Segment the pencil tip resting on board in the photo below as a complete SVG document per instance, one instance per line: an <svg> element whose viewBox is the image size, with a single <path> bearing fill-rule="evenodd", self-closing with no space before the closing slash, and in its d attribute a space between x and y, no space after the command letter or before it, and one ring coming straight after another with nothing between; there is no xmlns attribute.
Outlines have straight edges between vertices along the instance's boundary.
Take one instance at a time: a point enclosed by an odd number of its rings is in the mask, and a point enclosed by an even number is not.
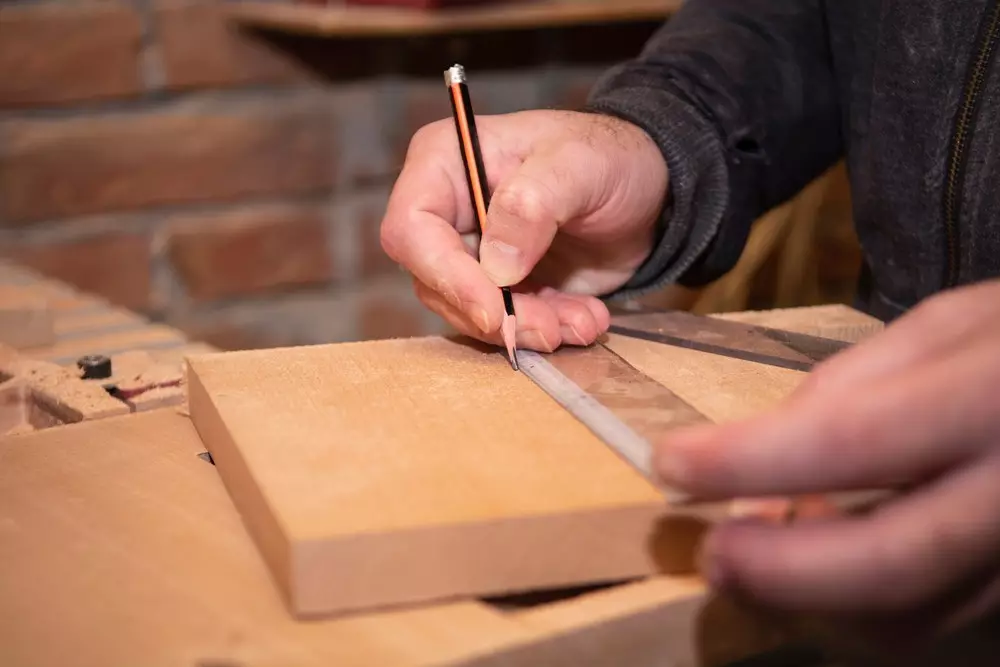
<svg viewBox="0 0 1000 667"><path fill-rule="evenodd" d="M513 304L513 299L509 287L505 287L501 289L504 301L505 313L501 329L501 334L506 347L512 368L517 371L518 367L515 344L516 336L516 319Z"/></svg>
<svg viewBox="0 0 1000 667"><path fill-rule="evenodd" d="M518 368L517 354L515 345L516 325L516 320L514 316L505 314L502 326L501 333L510 361L512 368L516 371Z"/></svg>

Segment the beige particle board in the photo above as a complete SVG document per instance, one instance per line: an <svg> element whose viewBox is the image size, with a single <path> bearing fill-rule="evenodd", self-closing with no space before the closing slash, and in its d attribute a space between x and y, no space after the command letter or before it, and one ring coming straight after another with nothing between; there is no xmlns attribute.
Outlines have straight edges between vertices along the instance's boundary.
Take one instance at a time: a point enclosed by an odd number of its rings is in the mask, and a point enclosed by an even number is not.
<svg viewBox="0 0 1000 667"><path fill-rule="evenodd" d="M667 387L712 421L720 422L744 418L773 406L792 392L807 375L803 372L615 334L607 336L606 345L643 373Z"/></svg>
<svg viewBox="0 0 1000 667"><path fill-rule="evenodd" d="M508 611L471 599L404 610L360 614L336 619L301 621L290 615L213 466L199 457L203 446L189 420L169 409L60 427L0 440L0 664L24 667L132 667L199 667L218 664L246 667L604 667L608 665L670 665L678 667L713 667L724 663L701 660L698 646L723 643L744 657L771 648L773 630L752 617L735 617L720 625L704 613L717 604L696 579L660 577L517 611Z"/></svg>
<svg viewBox="0 0 1000 667"><path fill-rule="evenodd" d="M167 410L66 426L0 440L0 664L24 666L195 667L200 665L369 667L464 664L463 656L490 654L511 643L528 641L532 633L481 603L457 601L431 608L382 613L324 622L296 622L287 612L212 465L196 456L203 448L188 419Z"/></svg>
<svg viewBox="0 0 1000 667"><path fill-rule="evenodd" d="M129 413L128 406L110 396L100 385L80 379L78 372L47 362L25 357L13 349L0 345L0 381L14 379L22 381L36 415L48 415L42 421L53 423L70 423L104 418ZM31 419L37 425L43 425L38 419Z"/></svg>
<svg viewBox="0 0 1000 667"><path fill-rule="evenodd" d="M781 648L802 639L803 633L786 620L771 618L741 606L726 598L707 593L700 579L692 577L655 577L588 594L574 599L542 605L510 614L513 618L537 631L544 630L546 641L523 646L523 653L537 655L543 649L567 665L620 665L630 667L730 667L739 661ZM518 651L513 648L507 655L512 658Z"/></svg>
<svg viewBox="0 0 1000 667"><path fill-rule="evenodd" d="M188 376L190 415L293 610L304 616L634 577L656 572L655 526L665 509L659 492L521 374L513 372L500 355L441 337L223 353L190 358Z"/></svg>
<svg viewBox="0 0 1000 667"><path fill-rule="evenodd" d="M709 508L693 517L668 509L658 491L525 376L511 371L500 353L452 340L435 337L203 355L188 360L190 414L292 611L304 617L450 599L459 596L480 596L689 571L699 532L725 508ZM637 368L669 387L714 422L739 419L773 406L794 391L806 373L612 335L607 344Z"/></svg>
<svg viewBox="0 0 1000 667"><path fill-rule="evenodd" d="M843 304L828 304L808 307L712 314L712 316L727 320L764 326L854 343L871 336L884 329L884 323L878 319L862 313Z"/></svg>

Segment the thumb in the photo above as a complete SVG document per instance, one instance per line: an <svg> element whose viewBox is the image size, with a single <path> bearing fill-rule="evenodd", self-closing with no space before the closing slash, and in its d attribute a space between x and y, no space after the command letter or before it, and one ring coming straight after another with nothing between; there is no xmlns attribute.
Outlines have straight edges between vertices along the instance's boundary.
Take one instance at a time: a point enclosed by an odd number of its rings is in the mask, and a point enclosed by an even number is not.
<svg viewBox="0 0 1000 667"><path fill-rule="evenodd" d="M590 212L596 207L597 196L607 185L600 182L600 174L606 172L597 163L601 158L570 142L550 152L531 154L514 173L498 186L492 198L480 247L480 263L487 276L499 286L515 285L525 279L548 250L559 228L567 222Z"/></svg>

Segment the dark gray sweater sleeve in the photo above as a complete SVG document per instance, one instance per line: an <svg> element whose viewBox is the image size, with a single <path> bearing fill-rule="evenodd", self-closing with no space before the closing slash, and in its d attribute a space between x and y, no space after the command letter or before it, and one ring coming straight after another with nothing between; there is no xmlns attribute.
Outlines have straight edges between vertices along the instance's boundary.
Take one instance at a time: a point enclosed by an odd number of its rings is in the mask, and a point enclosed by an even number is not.
<svg viewBox="0 0 1000 667"><path fill-rule="evenodd" d="M695 287L714 280L732 268L742 252L753 221L769 209L789 199L841 157L843 145L839 106L822 7L824 0L688 0L652 38L638 57L607 72L590 94L588 111L613 115L641 126L662 149L669 171L669 192L660 221L658 242L653 253L616 296L634 296L673 282Z"/></svg>

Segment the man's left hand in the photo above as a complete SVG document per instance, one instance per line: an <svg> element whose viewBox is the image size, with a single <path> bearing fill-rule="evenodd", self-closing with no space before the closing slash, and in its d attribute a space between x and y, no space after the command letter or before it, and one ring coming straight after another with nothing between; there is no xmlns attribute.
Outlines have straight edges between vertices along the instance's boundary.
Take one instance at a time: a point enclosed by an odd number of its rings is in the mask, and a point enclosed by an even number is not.
<svg viewBox="0 0 1000 667"><path fill-rule="evenodd" d="M892 487L908 489L864 516L831 516L783 524L737 520L717 526L704 543L703 566L711 583L769 607L841 617L920 618L942 631L978 617L1000 603L1000 281L995 280L933 296L875 336L818 366L788 400L773 410L749 420L673 433L657 449L656 464L662 479L702 499L753 498Z"/></svg>

